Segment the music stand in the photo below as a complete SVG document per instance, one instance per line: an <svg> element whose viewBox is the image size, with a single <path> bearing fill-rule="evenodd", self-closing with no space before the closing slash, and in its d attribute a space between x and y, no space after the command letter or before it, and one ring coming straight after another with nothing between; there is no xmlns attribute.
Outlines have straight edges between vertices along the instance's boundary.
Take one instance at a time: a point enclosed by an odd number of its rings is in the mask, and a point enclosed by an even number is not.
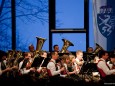
<svg viewBox="0 0 115 86"><path fill-rule="evenodd" d="M81 66L80 74L82 75L82 79L85 79L85 76L88 75L88 76L92 74L92 72L96 72L97 70L97 68L96 63L90 63L86 61L86 63L85 61L82 67ZM90 77L89 76L89 78L90 78Z"/></svg>
<svg viewBox="0 0 115 86"><path fill-rule="evenodd" d="M84 61L91 62L93 59L94 61L95 55L96 54L91 53L84 53L83 57Z"/></svg>

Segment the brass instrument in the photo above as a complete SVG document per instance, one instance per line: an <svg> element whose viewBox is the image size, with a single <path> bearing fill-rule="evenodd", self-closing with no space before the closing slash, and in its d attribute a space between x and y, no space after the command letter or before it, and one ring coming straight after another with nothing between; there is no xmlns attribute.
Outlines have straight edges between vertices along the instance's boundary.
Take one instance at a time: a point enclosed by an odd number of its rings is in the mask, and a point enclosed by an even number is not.
<svg viewBox="0 0 115 86"><path fill-rule="evenodd" d="M36 50L34 54L34 57L37 57L38 56L40 51L41 51L42 48L44 43L46 40L45 38L37 37L36 36L37 39Z"/></svg>
<svg viewBox="0 0 115 86"><path fill-rule="evenodd" d="M37 37L36 36L37 40L36 49L34 53L33 60L31 63L32 66L33 63L35 58L39 56L40 52L41 50L42 52L42 49L43 45L46 40L45 38Z"/></svg>
<svg viewBox="0 0 115 86"><path fill-rule="evenodd" d="M69 41L65 39L62 39L62 40L64 43L60 53L66 53L67 48L70 46L74 46L74 44Z"/></svg>
<svg viewBox="0 0 115 86"><path fill-rule="evenodd" d="M94 51L93 50L93 54L98 54L100 52L98 51L104 50L100 45L96 43L96 47Z"/></svg>
<svg viewBox="0 0 115 86"><path fill-rule="evenodd" d="M7 61L6 66L8 67L12 67L13 65L12 61L14 57L15 51L13 50L9 50L7 54Z"/></svg>
<svg viewBox="0 0 115 86"><path fill-rule="evenodd" d="M15 59L13 63L14 66L18 66L19 62L18 64L19 57L20 58L24 57L22 56L22 52L20 51L16 51L15 55L17 56L13 59Z"/></svg>
<svg viewBox="0 0 115 86"><path fill-rule="evenodd" d="M46 40L45 38L37 37L36 36L37 40L36 50L37 52L41 51L43 45Z"/></svg>

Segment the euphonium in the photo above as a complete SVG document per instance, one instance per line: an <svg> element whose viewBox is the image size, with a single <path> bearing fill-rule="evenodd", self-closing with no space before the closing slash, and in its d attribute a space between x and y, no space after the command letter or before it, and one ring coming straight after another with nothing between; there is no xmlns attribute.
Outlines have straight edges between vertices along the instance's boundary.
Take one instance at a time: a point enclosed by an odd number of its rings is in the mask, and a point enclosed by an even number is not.
<svg viewBox="0 0 115 86"><path fill-rule="evenodd" d="M64 43L60 53L66 53L67 48L70 46L74 46L74 44L69 41L65 39L62 39L62 40Z"/></svg>

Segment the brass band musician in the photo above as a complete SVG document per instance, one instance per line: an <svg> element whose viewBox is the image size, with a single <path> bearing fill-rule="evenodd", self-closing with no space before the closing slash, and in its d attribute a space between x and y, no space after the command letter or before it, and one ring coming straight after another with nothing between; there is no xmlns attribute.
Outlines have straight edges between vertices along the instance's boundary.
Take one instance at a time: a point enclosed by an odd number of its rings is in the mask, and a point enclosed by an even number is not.
<svg viewBox="0 0 115 86"><path fill-rule="evenodd" d="M5 52L1 57L0 60L0 76L2 76L4 78L8 77L7 76L6 72L7 74L7 72L13 70L9 67L6 67L6 60L7 56Z"/></svg>
<svg viewBox="0 0 115 86"><path fill-rule="evenodd" d="M84 62L83 57L83 52L81 50L77 50L79 51L76 51L76 57L77 69L78 74L79 73Z"/></svg>
<svg viewBox="0 0 115 86"><path fill-rule="evenodd" d="M52 52L51 56L52 54L52 59L50 61L47 66L48 71L49 70L48 74L49 72L49 76L56 76L56 75L60 76L61 71L64 71L64 67L63 67L59 69L58 68L56 64L56 61L58 58L59 57L58 52Z"/></svg>
<svg viewBox="0 0 115 86"><path fill-rule="evenodd" d="M112 81L115 82L112 80L115 80L115 69L111 69L109 65L107 64L106 60L107 60L109 56L108 52L104 51L101 51L99 55L100 59L98 63L97 62L97 67L102 79L104 79L104 80L112 82Z"/></svg>
<svg viewBox="0 0 115 86"><path fill-rule="evenodd" d="M19 64L19 69L21 74L27 74L31 71L34 71L36 69L32 68L31 67L31 62L32 62L31 58L31 54L28 52L26 52L24 56L24 60L22 60Z"/></svg>
<svg viewBox="0 0 115 86"><path fill-rule="evenodd" d="M115 54L111 54L109 58L109 61L106 63L109 65L110 69L115 69Z"/></svg>

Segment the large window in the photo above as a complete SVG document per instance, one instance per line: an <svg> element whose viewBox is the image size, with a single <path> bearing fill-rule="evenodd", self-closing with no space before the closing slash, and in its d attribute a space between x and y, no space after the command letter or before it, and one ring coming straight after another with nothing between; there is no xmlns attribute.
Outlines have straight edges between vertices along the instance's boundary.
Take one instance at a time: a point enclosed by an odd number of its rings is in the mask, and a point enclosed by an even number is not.
<svg viewBox="0 0 115 86"><path fill-rule="evenodd" d="M37 41L36 37L41 37L47 39L44 43L42 49L48 51L49 49L48 50L49 46L48 48L49 42L49 34L48 30L49 32L48 19L48 0L23 0L20 2L18 2L18 0L16 0L17 2L15 3L17 4L16 7L16 16L17 14L16 21L17 23L16 24L17 28L16 33L16 39L17 37L16 44L16 48L17 50L28 51L28 47L31 43L32 44L35 46L35 50L36 48Z"/></svg>
<svg viewBox="0 0 115 86"><path fill-rule="evenodd" d="M62 39L64 38L70 41L74 44L74 46L67 48L71 51L81 50L86 51L86 48L89 46L94 47L94 41L92 17L92 0L33 0L15 0L16 2L15 7L16 5L16 39L14 42L16 41L16 48L17 50L28 51L28 47L31 43L32 44L36 47L37 40L36 37L41 37L46 39L46 40L43 45L43 47L42 49L47 51L51 51L54 44L58 44L60 47L61 50L63 43ZM0 0L0 3L2 10L0 10L0 50L2 50L6 51L12 49L12 31L11 12L11 1L9 0ZM88 1L89 3L89 9L88 6ZM1 1L5 1L4 3Z"/></svg>
<svg viewBox="0 0 115 86"><path fill-rule="evenodd" d="M56 29L59 28L57 29L66 28L67 29L72 28L76 28L74 29L78 28L82 28L83 30L84 26L84 0L56 0Z"/></svg>
<svg viewBox="0 0 115 86"><path fill-rule="evenodd" d="M69 49L67 50L74 52L77 50L79 50L86 51L86 47L90 46L89 45L89 37L88 33L89 28L88 9L88 0L56 0L52 1L50 0L51 4L49 5L51 5L49 9L51 10L49 11L51 11L49 15L51 15L50 18L50 38L51 38L49 42L50 42L51 46L55 45L55 44L59 45L60 48L62 48L63 44L62 39L64 38L70 41L72 41L75 46L73 47L69 47Z"/></svg>
<svg viewBox="0 0 115 86"><path fill-rule="evenodd" d="M0 6L1 4L0 9L0 50L7 51L7 50L11 50L12 48L12 32L11 34L12 29L11 31L12 26L11 17L11 2L8 0L2 1L0 0Z"/></svg>

